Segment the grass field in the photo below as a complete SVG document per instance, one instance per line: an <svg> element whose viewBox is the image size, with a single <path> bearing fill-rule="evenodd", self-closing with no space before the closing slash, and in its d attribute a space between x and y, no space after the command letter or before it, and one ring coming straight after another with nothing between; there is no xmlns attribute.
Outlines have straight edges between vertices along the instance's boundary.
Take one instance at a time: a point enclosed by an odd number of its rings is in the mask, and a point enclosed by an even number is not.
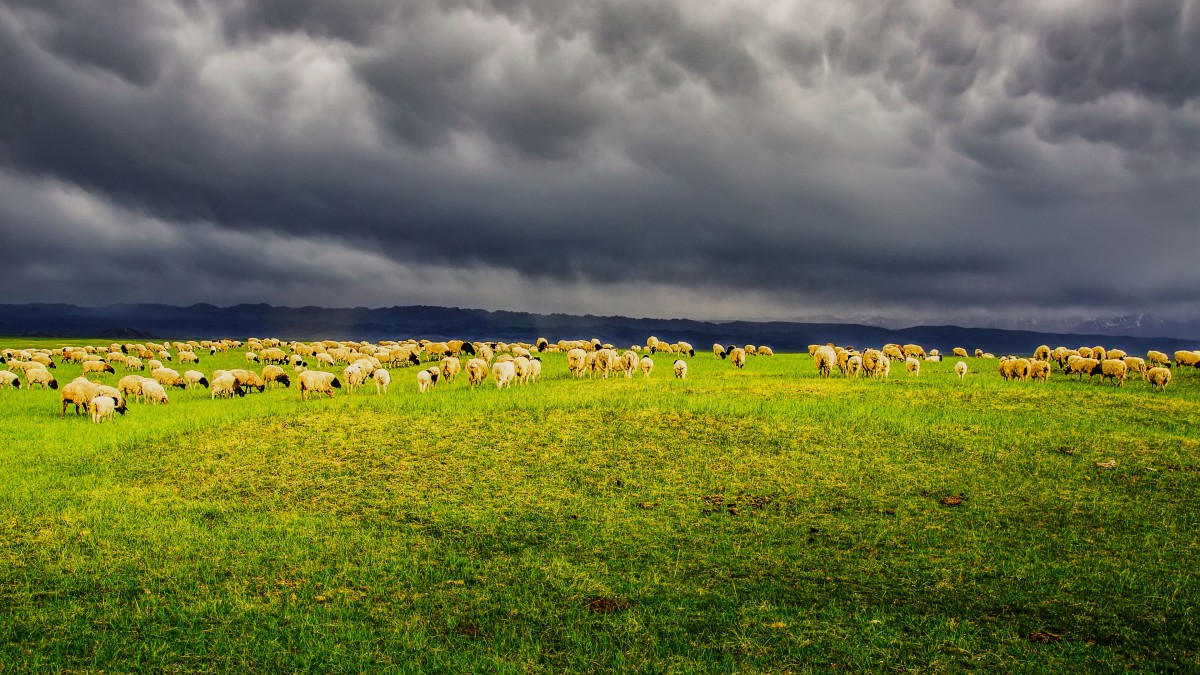
<svg viewBox="0 0 1200 675"><path fill-rule="evenodd" d="M1123 389L1052 378L1049 384L1003 383L990 360L967 359L974 372L960 383L948 363L926 363L920 379L894 375L889 382L819 378L807 354L752 357L742 372L708 354L692 358L687 381L670 378L671 357L659 356L653 378L570 381L562 355L546 355L543 381L533 386L469 391L464 379L419 396L413 369L394 369L392 391L300 401L296 388L211 402L206 391L170 390L170 406L131 405L128 416L96 426L84 417L59 419L58 391L0 391L0 672L519 672L1096 671L1200 670L1200 376L1180 372L1164 394L1131 380ZM210 359L204 351L199 370L244 366L241 351ZM0 339L0 346L59 346L62 340ZM60 384L78 375L79 366L58 366Z"/></svg>

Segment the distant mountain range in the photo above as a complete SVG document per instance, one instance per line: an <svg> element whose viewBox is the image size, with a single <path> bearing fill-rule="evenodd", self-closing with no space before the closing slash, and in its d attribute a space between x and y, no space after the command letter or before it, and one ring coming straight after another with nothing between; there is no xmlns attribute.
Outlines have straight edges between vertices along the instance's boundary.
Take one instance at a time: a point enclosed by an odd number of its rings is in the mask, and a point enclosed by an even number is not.
<svg viewBox="0 0 1200 675"><path fill-rule="evenodd" d="M155 304L119 304L100 307L83 307L67 304L0 305L0 335L105 338L128 340L270 337L301 340L322 339L384 340L409 338L530 341L541 335L551 340L596 338L618 345L642 344L650 334L669 341L688 341L699 351L708 351L712 344L768 344L778 351L802 351L810 344L830 342L861 347L913 342L948 353L955 346L1001 353L1029 353L1039 344L1075 346L1101 344L1140 354L1151 348L1166 351L1200 348L1200 339L1149 335L1156 323L1146 321L1098 323L1091 329L1061 333L935 325L893 329L853 323L768 321L764 322L734 321L717 323L682 319L639 319L630 317L531 313L423 306L376 308L277 307L264 304L219 307L203 303L186 307ZM1124 328L1130 335L1113 334Z"/></svg>

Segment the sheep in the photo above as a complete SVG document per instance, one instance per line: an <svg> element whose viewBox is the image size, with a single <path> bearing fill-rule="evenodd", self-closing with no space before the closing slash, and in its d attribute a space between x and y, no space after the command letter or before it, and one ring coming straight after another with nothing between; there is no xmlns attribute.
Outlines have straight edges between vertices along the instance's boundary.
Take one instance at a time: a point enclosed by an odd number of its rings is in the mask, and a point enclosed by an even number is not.
<svg viewBox="0 0 1200 675"><path fill-rule="evenodd" d="M996 357L995 355L989 352L984 352L980 357L980 358L989 359L995 359Z"/></svg>
<svg viewBox="0 0 1200 675"><path fill-rule="evenodd" d="M812 358L820 376L826 378L830 376L832 369L838 358L837 354L833 348L826 345L818 347L813 353Z"/></svg>
<svg viewBox="0 0 1200 675"><path fill-rule="evenodd" d="M733 366L739 369L743 368L746 362L746 353L744 349L736 346L730 353L729 358Z"/></svg>
<svg viewBox="0 0 1200 675"><path fill-rule="evenodd" d="M1158 391L1164 391L1172 378L1172 374L1170 370L1164 367L1155 367L1147 371L1146 378L1150 385L1156 387Z"/></svg>
<svg viewBox="0 0 1200 675"><path fill-rule="evenodd" d="M682 355L686 355L690 357L694 357L695 351L691 344L686 342L681 341L672 346L674 352ZM745 350L749 353L752 351L749 345Z"/></svg>
<svg viewBox="0 0 1200 675"><path fill-rule="evenodd" d="M905 358L905 364L907 372L910 377L920 375L921 361L917 358L913 356L910 356Z"/></svg>
<svg viewBox="0 0 1200 675"><path fill-rule="evenodd" d="M906 358L898 345L893 344L889 344L884 346L882 350L883 354L889 358L889 360L902 361Z"/></svg>
<svg viewBox="0 0 1200 675"><path fill-rule="evenodd" d="M123 417L127 410L126 397L116 388L105 385L97 385L97 396L111 397L115 402L115 412L119 412Z"/></svg>
<svg viewBox="0 0 1200 675"><path fill-rule="evenodd" d="M633 376L637 369L639 359L637 353L632 350L628 350L621 355L617 365L619 370L624 372L627 379L632 379Z"/></svg>
<svg viewBox="0 0 1200 675"><path fill-rule="evenodd" d="M454 379L461 371L461 362L459 358L454 356L447 356L440 361L439 366L442 375L447 383L452 383Z"/></svg>
<svg viewBox="0 0 1200 675"><path fill-rule="evenodd" d="M225 372L220 375L214 375L211 385L211 390L210 399L213 400L218 397L225 398L232 398L235 396L243 397L247 394L242 388L235 377L231 373Z"/></svg>
<svg viewBox="0 0 1200 675"><path fill-rule="evenodd" d="M272 347L263 350L259 353L259 357L262 363L267 364L282 364L286 362L287 358L287 354L281 349Z"/></svg>
<svg viewBox="0 0 1200 675"><path fill-rule="evenodd" d="M177 371L167 368L159 368L151 371L151 378L166 387L171 386L183 389L187 387L187 383L184 379Z"/></svg>
<svg viewBox="0 0 1200 675"><path fill-rule="evenodd" d="M267 365L263 367L262 378L266 384L276 383L280 384L284 388L290 387L290 378L280 366L276 365Z"/></svg>
<svg viewBox="0 0 1200 675"><path fill-rule="evenodd" d="M25 371L27 385L30 389L36 384L44 388L48 388L56 391L59 387L57 380L45 368L30 368Z"/></svg>
<svg viewBox="0 0 1200 675"><path fill-rule="evenodd" d="M248 351L245 355L246 362L256 363L260 363L260 358L258 354L252 351Z"/></svg>
<svg viewBox="0 0 1200 675"><path fill-rule="evenodd" d="M760 345L757 350L757 356L774 356L773 350L768 346Z"/></svg>
<svg viewBox="0 0 1200 675"><path fill-rule="evenodd" d="M1147 352L1146 362L1153 367L1164 367L1169 368L1170 364L1169 357L1164 353L1159 351L1151 350Z"/></svg>
<svg viewBox="0 0 1200 675"><path fill-rule="evenodd" d="M153 371L164 367L162 362L156 359L151 358L146 363L146 369L152 372Z"/></svg>
<svg viewBox="0 0 1200 675"><path fill-rule="evenodd" d="M60 398L62 405L62 412L59 418L65 418L65 413L68 406L74 403L77 415L81 414L80 410L81 406L86 413L90 402L97 394L97 384L90 381L81 375L60 389Z"/></svg>
<svg viewBox="0 0 1200 675"><path fill-rule="evenodd" d="M127 372L132 371L144 371L145 367L141 359L131 356L125 359L125 369Z"/></svg>
<svg viewBox="0 0 1200 675"><path fill-rule="evenodd" d="M674 372L676 379L685 379L687 374L688 368L687 363L682 360L676 360L673 365Z"/></svg>
<svg viewBox="0 0 1200 675"><path fill-rule="evenodd" d="M544 352L549 348L549 343L547 339L543 337L538 337L535 343L537 352Z"/></svg>
<svg viewBox="0 0 1200 675"><path fill-rule="evenodd" d="M961 381L968 372L968 367L966 362L960 360L956 364L954 368L955 372L958 376Z"/></svg>
<svg viewBox="0 0 1200 675"><path fill-rule="evenodd" d="M378 395L385 395L391 379L389 371L380 367L372 373L372 378L374 381Z"/></svg>
<svg viewBox="0 0 1200 675"><path fill-rule="evenodd" d="M1068 365L1072 370L1070 374L1075 373L1079 374L1079 379L1081 382L1083 373L1089 375L1089 383L1094 376L1102 374L1100 361L1090 358L1081 358L1071 360Z"/></svg>
<svg viewBox="0 0 1200 675"><path fill-rule="evenodd" d="M952 356L962 358L967 358L968 354L966 349L961 347L954 347L952 350Z"/></svg>
<svg viewBox="0 0 1200 675"><path fill-rule="evenodd" d="M480 358L472 358L467 363L466 368L468 383L473 390L477 384L482 383L488 376L489 370L487 361Z"/></svg>
<svg viewBox="0 0 1200 675"><path fill-rule="evenodd" d="M1097 359L1095 360L1103 361L1107 359L1107 350L1102 346L1092 346L1092 358Z"/></svg>
<svg viewBox="0 0 1200 675"><path fill-rule="evenodd" d="M113 398L106 396L96 396L90 400L89 407L90 409L92 422L97 424L106 419L111 419L116 408L116 402Z"/></svg>
<svg viewBox="0 0 1200 675"><path fill-rule="evenodd" d="M321 365L331 368L335 366L335 361L333 357L326 352L321 352L314 355L314 357L320 366Z"/></svg>
<svg viewBox="0 0 1200 675"><path fill-rule="evenodd" d="M1147 371L1145 360L1139 357L1126 356L1124 359L1129 373L1140 373L1145 380L1146 369Z"/></svg>
<svg viewBox="0 0 1200 675"><path fill-rule="evenodd" d="M980 358L984 356L984 352L981 348L976 348L974 351L974 355L976 358Z"/></svg>
<svg viewBox="0 0 1200 675"><path fill-rule="evenodd" d="M289 363L294 370L307 365L304 358L301 354L296 353L289 356Z"/></svg>
<svg viewBox="0 0 1200 675"><path fill-rule="evenodd" d="M0 388L13 388L20 389L21 387L20 377L8 370L2 370L0 373Z"/></svg>
<svg viewBox="0 0 1200 675"><path fill-rule="evenodd" d="M861 373L863 369L863 360L861 355L854 354L847 359L847 367L846 371L847 375L857 378Z"/></svg>
<svg viewBox="0 0 1200 675"><path fill-rule="evenodd" d="M1093 358L1093 351L1091 347L1086 346L1082 346L1077 348L1077 350L1082 358L1089 359Z"/></svg>
<svg viewBox="0 0 1200 675"><path fill-rule="evenodd" d="M650 378L654 366L654 360L649 356L644 356L640 359L639 366L644 378Z"/></svg>
<svg viewBox="0 0 1200 675"><path fill-rule="evenodd" d="M657 352L659 348L659 342L658 338L654 336L649 336L646 341L646 346L652 354Z"/></svg>
<svg viewBox="0 0 1200 675"><path fill-rule="evenodd" d="M234 369L229 371L236 379L239 385L249 393L250 388L256 389L260 394L265 390L266 384L262 377L256 372L243 369Z"/></svg>
<svg viewBox="0 0 1200 675"><path fill-rule="evenodd" d="M724 346L718 343L713 343L712 350L715 358L723 359L727 358L727 353Z"/></svg>
<svg viewBox="0 0 1200 675"><path fill-rule="evenodd" d="M196 364L200 363L199 357L192 352L188 351L181 351L179 354L179 362L182 364Z"/></svg>
<svg viewBox="0 0 1200 675"><path fill-rule="evenodd" d="M609 373L617 369L618 353L612 349L600 349L596 354L596 367L604 379L608 379Z"/></svg>
<svg viewBox="0 0 1200 675"><path fill-rule="evenodd" d="M443 342L439 342L435 343L425 344L424 349L426 360L439 360L443 357L448 355L449 351L449 346Z"/></svg>
<svg viewBox="0 0 1200 675"><path fill-rule="evenodd" d="M912 357L920 359L925 359L928 355L922 346L914 344L905 344L902 349L905 359Z"/></svg>
<svg viewBox="0 0 1200 675"><path fill-rule="evenodd" d="M1112 379L1117 387L1123 386L1124 381L1127 379L1128 368L1124 361L1120 359L1106 359L1101 362L1101 383L1108 379Z"/></svg>
<svg viewBox="0 0 1200 675"><path fill-rule="evenodd" d="M881 354L876 366L874 374L873 374L875 378L881 378L885 380L889 377L890 373L891 359L885 354Z"/></svg>
<svg viewBox="0 0 1200 675"><path fill-rule="evenodd" d="M1044 383L1048 381L1051 370L1050 362L1043 360L1033 360L1030 365L1030 369L1029 373L1031 380Z"/></svg>
<svg viewBox="0 0 1200 675"><path fill-rule="evenodd" d="M147 403L160 404L168 404L169 402L166 391L160 383L150 378L143 378L142 387L142 395Z"/></svg>
<svg viewBox="0 0 1200 675"><path fill-rule="evenodd" d="M368 369L352 364L343 369L342 373L348 393L353 394L359 386L365 383L368 376Z"/></svg>
<svg viewBox="0 0 1200 675"><path fill-rule="evenodd" d="M436 385L440 373L437 368L430 368L418 372L416 378L419 392L423 394L428 389Z"/></svg>
<svg viewBox="0 0 1200 675"><path fill-rule="evenodd" d="M138 375L129 375L120 379L117 386L118 391L125 397L135 398L140 400L142 396L142 382L144 378Z"/></svg>
<svg viewBox="0 0 1200 675"><path fill-rule="evenodd" d="M56 365L52 359L52 358L44 354L39 353L32 355L30 360L35 363L41 364L43 366L47 369L56 369Z"/></svg>
<svg viewBox="0 0 1200 675"><path fill-rule="evenodd" d="M1124 350L1114 348L1107 350L1107 358L1112 359L1117 359L1124 360L1128 354Z"/></svg>
<svg viewBox="0 0 1200 675"><path fill-rule="evenodd" d="M1183 366L1200 367L1200 352L1182 350L1174 352L1174 361L1177 366Z"/></svg>
<svg viewBox="0 0 1200 675"><path fill-rule="evenodd" d="M82 365L82 374L95 373L106 373L115 374L115 371L111 365L102 361L85 361Z"/></svg>
<svg viewBox="0 0 1200 675"><path fill-rule="evenodd" d="M497 389L508 387L515 376L515 367L512 361L499 361L494 364L492 370L496 383Z"/></svg>
<svg viewBox="0 0 1200 675"><path fill-rule="evenodd" d="M1020 381L1029 381L1032 365L1028 359L1020 358L1006 358L1000 360L998 367L999 372L1005 381L1012 379Z"/></svg>
<svg viewBox="0 0 1200 675"><path fill-rule="evenodd" d="M1039 361L1048 361L1050 358L1050 347L1044 344L1039 346L1034 350L1033 359Z"/></svg>
<svg viewBox="0 0 1200 675"><path fill-rule="evenodd" d="M539 357L535 357L530 360L531 370L530 381L537 382L540 378L542 370L542 362Z"/></svg>
<svg viewBox="0 0 1200 675"><path fill-rule="evenodd" d="M582 377L585 371L588 353L583 348L573 348L568 351L567 356L568 369L572 377Z"/></svg>
<svg viewBox="0 0 1200 675"><path fill-rule="evenodd" d="M864 374L873 376L883 355L879 350L873 349L867 349L860 355L861 367Z"/></svg>
<svg viewBox="0 0 1200 675"><path fill-rule="evenodd" d="M172 357L169 351L164 349L157 352L157 356L160 360L167 361L172 361Z"/></svg>
<svg viewBox="0 0 1200 675"><path fill-rule="evenodd" d="M523 384L528 384L532 374L532 364L531 359L523 356L514 358L513 363L516 380Z"/></svg>
<svg viewBox="0 0 1200 675"><path fill-rule="evenodd" d="M302 400L307 400L308 392L325 393L332 399L334 395L333 389L341 388L341 383L333 373L323 371L309 370L298 375L298 382Z"/></svg>

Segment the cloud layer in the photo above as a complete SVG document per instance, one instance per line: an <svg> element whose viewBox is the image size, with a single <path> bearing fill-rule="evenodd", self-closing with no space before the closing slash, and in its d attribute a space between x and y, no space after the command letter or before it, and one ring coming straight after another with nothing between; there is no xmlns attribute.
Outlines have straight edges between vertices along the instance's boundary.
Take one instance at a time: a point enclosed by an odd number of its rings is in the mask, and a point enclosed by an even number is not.
<svg viewBox="0 0 1200 675"><path fill-rule="evenodd" d="M85 0L5 0L0 7L0 229L16 255L0 274L6 300L273 302L280 304L377 305L428 303L526 310L748 318L867 313L916 318L1131 313L1200 317L1200 227L1200 2L1081 0L718 2L390 1L129 0L101 10Z"/></svg>

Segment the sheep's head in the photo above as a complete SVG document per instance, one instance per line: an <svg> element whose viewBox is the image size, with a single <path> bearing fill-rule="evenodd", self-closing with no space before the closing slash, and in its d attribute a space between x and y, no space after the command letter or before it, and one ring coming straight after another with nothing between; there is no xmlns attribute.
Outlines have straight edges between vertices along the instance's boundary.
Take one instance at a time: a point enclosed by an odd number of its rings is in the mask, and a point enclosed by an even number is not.
<svg viewBox="0 0 1200 675"><path fill-rule="evenodd" d="M198 383L204 387L205 388L209 388L210 384L209 380L207 378L201 377Z"/></svg>
<svg viewBox="0 0 1200 675"><path fill-rule="evenodd" d="M284 387L290 387L290 378L285 374L277 376L276 381L280 382Z"/></svg>
<svg viewBox="0 0 1200 675"><path fill-rule="evenodd" d="M57 380L52 377L49 383L49 388L56 391L59 387ZM20 386L19 381L17 384L18 388Z"/></svg>
<svg viewBox="0 0 1200 675"><path fill-rule="evenodd" d="M342 386L339 380L338 380L335 376L330 383L331 388L339 388L339 390Z"/></svg>

